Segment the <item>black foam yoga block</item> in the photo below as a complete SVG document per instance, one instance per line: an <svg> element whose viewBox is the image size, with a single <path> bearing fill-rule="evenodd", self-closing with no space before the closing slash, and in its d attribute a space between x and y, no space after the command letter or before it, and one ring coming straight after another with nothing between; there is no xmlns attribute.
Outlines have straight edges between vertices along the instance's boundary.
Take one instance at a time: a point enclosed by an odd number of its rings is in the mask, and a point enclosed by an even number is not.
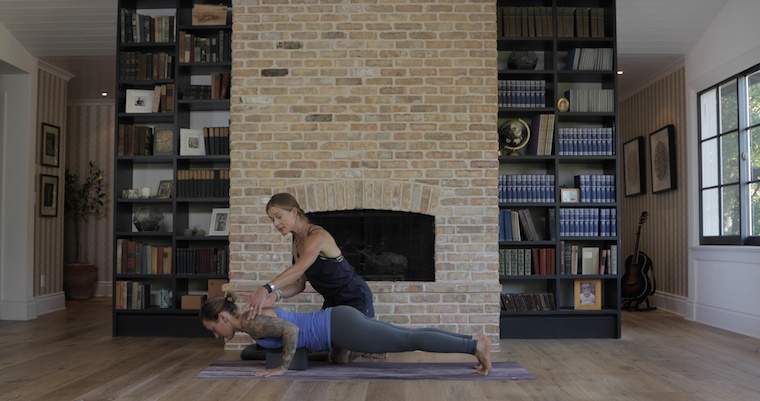
<svg viewBox="0 0 760 401"><path fill-rule="evenodd" d="M289 367L290 370L304 370L308 369L308 354L306 348L298 348ZM266 368L269 369L275 368L281 366L282 362L282 354L281 350L266 350Z"/></svg>

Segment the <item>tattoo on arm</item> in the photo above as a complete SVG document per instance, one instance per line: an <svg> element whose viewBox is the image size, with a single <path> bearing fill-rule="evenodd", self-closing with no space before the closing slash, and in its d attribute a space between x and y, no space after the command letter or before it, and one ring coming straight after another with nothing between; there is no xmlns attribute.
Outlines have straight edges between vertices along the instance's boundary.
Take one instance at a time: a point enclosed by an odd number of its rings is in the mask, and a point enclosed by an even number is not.
<svg viewBox="0 0 760 401"><path fill-rule="evenodd" d="M261 315L257 315L255 319L246 321L243 325L243 330L255 339L268 337L281 338L282 344L282 367L288 369L296 351L299 330L297 326L280 318Z"/></svg>

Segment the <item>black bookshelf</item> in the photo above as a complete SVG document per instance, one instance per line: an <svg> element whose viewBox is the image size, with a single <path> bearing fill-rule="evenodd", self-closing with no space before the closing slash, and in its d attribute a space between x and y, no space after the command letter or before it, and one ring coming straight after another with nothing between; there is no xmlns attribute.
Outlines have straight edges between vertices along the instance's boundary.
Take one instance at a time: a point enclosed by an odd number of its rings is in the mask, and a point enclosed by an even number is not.
<svg viewBox="0 0 760 401"><path fill-rule="evenodd" d="M544 248L554 249L554 271L542 274L500 274L499 280L505 293L548 293L554 296L554 306L549 310L507 311L502 309L500 316L500 338L621 338L620 279L622 264L620 256L620 162L617 154L617 104L616 59L617 47L615 17L616 13L615 0L497 0L497 48L499 52L534 51L542 62L533 70L510 69L499 62L498 80L546 80L545 107L498 107L498 119L513 118L529 119L544 114L554 114L554 131L552 139L552 151L547 155L500 150L500 176L525 174L554 175L554 198L552 202L515 202L499 198L499 211L525 209L545 214L548 222L550 210L554 215L553 228L543 239L536 241L499 241L499 251ZM613 128L613 155L576 156L559 154L558 128L585 126ZM559 212L563 208L586 209L591 208L616 209L616 236L561 236ZM617 274L561 274L563 244L604 248L616 245ZM562 187L574 187L567 178L582 174L602 174L615 176L615 189L614 202L561 202L560 191ZM590 112L560 111L556 101L565 94L563 88L576 84L596 85L613 91L612 112ZM604 8L604 37L577 37L577 26L572 37L559 37L560 11L572 8ZM514 34L505 27L511 21L522 25L521 14L513 14L512 20L504 11L526 7L542 7L550 12L551 35L535 37ZM574 70L559 65L564 53L575 48L612 48L612 68L604 70ZM574 283L578 280L598 280L601 284L601 308L597 310L574 309ZM519 28L534 32L538 36L538 25L531 28L526 25Z"/></svg>
<svg viewBox="0 0 760 401"><path fill-rule="evenodd" d="M118 85L114 153L115 157L113 207L113 249L116 250L121 240L132 240L171 249L171 271L158 273L141 273L117 271L119 252L114 251L113 270L114 283L129 282L150 284L152 290L163 289L171 291L170 303L162 308L154 301L156 294L147 297L140 308L116 308L116 284L113 289L112 332L113 336L146 336L207 337L211 335L202 326L198 318L198 310L181 310L181 297L193 291L203 291L207 279L228 279L228 267L221 273L179 273L178 250L194 248L224 248L229 246L228 235L186 236L186 229L198 226L199 216L210 215L212 208L229 206L229 196L177 198L178 171L197 168L216 169L230 168L230 154L185 155L181 155L180 130L184 128L200 129L204 126L218 126L223 124L213 123L191 126L193 112L229 112L229 99L209 100L183 99L184 90L191 84L191 76L231 72L231 62L223 60L215 63L184 63L179 59L181 31L197 36L222 38L220 32L230 33L232 29L232 0L220 0L213 3L226 5L228 9L226 24L198 26L192 25L192 8L195 0L119 0L117 11L117 68L116 77ZM173 130L172 152L158 155L128 155L119 151L120 125L143 125ZM157 85L174 85L173 95L165 99L170 111L143 113L127 113L125 105L127 89L151 90ZM138 14L157 16L173 16L173 22L167 25L154 21L164 38L139 42L122 41L130 29L123 24L122 10L138 10ZM169 77L163 75L157 78L154 68L148 79L134 79L134 75L126 74L134 72L135 64L125 65L121 55L127 52L145 54L164 53L172 58ZM136 231L131 218L137 208L154 208L165 215L161 231ZM122 190L150 186L154 197L129 199L123 196ZM172 190L169 198L155 196L158 181L172 181ZM207 231L211 227L199 227ZM227 47L231 52L231 43Z"/></svg>

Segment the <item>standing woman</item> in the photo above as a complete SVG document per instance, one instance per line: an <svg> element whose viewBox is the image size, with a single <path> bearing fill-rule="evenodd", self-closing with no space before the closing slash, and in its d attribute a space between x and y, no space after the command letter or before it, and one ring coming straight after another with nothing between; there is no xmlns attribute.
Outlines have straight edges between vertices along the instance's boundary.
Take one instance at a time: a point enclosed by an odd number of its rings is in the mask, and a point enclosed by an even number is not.
<svg viewBox="0 0 760 401"><path fill-rule="evenodd" d="M266 206L266 212L278 232L282 235L293 234L293 250L294 264L276 276L269 282L255 291L249 298L250 311L247 315L250 320L254 319L264 307L268 307L278 300L294 296L304 291L307 279L312 287L324 297L323 309L340 305L351 306L369 318L374 317L373 297L368 285L343 256L334 239L324 228L311 224L295 198L287 193L279 193L272 196Z"/></svg>

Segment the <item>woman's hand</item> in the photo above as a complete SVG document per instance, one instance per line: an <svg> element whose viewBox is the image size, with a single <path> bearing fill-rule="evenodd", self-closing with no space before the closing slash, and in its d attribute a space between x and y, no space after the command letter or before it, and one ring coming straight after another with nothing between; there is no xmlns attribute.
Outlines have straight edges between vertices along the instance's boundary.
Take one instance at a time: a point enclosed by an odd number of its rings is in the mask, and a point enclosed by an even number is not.
<svg viewBox="0 0 760 401"><path fill-rule="evenodd" d="M269 305L265 305L269 294L267 290L263 287L259 287L248 297L248 301L249 307L247 312L245 316L247 320L253 320L261 311L264 306L271 306Z"/></svg>
<svg viewBox="0 0 760 401"><path fill-rule="evenodd" d="M279 368L267 369L256 372L255 376L260 377L266 377L279 376L284 374L287 370L282 367L277 367Z"/></svg>

